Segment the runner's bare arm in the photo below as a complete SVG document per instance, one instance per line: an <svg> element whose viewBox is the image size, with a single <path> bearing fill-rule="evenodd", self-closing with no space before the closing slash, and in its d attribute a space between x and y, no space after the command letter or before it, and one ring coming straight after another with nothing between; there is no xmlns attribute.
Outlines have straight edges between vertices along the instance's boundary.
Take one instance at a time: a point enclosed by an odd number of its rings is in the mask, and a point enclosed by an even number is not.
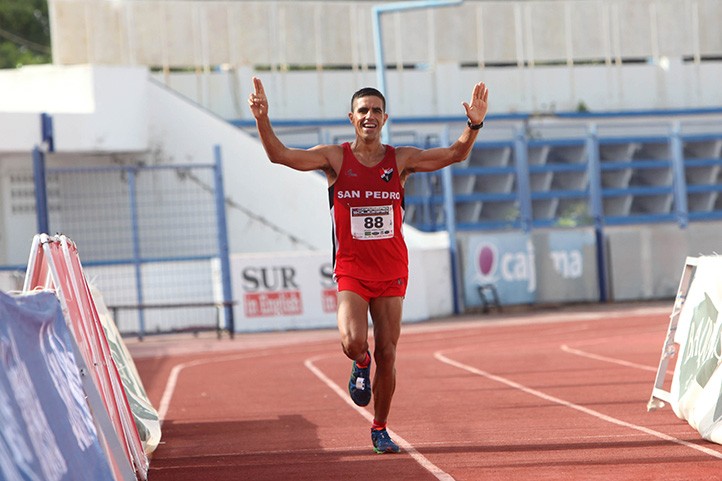
<svg viewBox="0 0 722 481"><path fill-rule="evenodd" d="M428 172L438 170L454 163L460 162L467 158L472 149L479 131L478 129L473 129L467 126L459 137L451 146L444 148L420 149L413 147L401 147L396 150L400 166L406 172ZM463 105L470 123L474 125L482 124L488 109L488 90L485 84L480 82L474 86L470 103L463 102Z"/></svg>
<svg viewBox="0 0 722 481"><path fill-rule="evenodd" d="M272 127L268 113L268 101L261 80L253 76L254 92L249 95L249 105L251 112L255 119L258 133L263 146L271 162L284 165L300 171L322 170L328 173L331 169L332 158L337 146L330 146L320 145L307 150L291 148L286 147L276 135Z"/></svg>

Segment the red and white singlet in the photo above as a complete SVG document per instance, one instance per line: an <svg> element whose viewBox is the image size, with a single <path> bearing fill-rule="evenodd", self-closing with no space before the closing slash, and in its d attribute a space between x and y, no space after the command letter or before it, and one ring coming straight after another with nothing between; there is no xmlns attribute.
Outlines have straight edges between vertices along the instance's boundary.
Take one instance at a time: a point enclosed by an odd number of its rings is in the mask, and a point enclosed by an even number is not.
<svg viewBox="0 0 722 481"><path fill-rule="evenodd" d="M342 167L334 184L328 188L333 228L334 256L334 272L336 276L346 275L360 280L375 281L393 280L408 277L408 252L403 236L404 190L400 180L394 148L387 145L383 160L374 167L366 167L357 160L348 142L342 144L343 152Z"/></svg>

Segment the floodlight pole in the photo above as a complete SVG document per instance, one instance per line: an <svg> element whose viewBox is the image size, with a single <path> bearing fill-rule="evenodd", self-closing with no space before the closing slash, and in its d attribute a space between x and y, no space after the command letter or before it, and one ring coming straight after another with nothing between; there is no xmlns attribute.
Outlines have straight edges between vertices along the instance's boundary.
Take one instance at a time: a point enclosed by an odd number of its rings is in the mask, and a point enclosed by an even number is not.
<svg viewBox="0 0 722 481"><path fill-rule="evenodd" d="M391 3L374 6L372 10L373 14L373 28L375 47L375 55L377 82L379 90L386 96L387 94L385 69L385 61L383 47L383 39L381 25L381 17L384 13L422 9L449 6L453 6L462 4L464 0L421 0L419 1L411 1ZM383 143L390 144L390 139L389 126L390 122L388 120L382 131L382 139Z"/></svg>
<svg viewBox="0 0 722 481"><path fill-rule="evenodd" d="M449 6L454 6L462 4L463 0L423 0L417 1L398 2L373 6L373 25L377 82L379 90L386 96L387 94L385 61L383 47L383 40L381 24L381 17L384 13ZM453 309L454 314L459 314L461 310L460 305L458 255L458 248L456 238L456 223L453 194L453 184L452 173L448 167L441 171L444 188L444 207L447 223L447 231L449 235ZM390 121L387 121L382 130L382 143L390 144ZM444 146L449 146L449 132L447 127L443 133L441 141Z"/></svg>

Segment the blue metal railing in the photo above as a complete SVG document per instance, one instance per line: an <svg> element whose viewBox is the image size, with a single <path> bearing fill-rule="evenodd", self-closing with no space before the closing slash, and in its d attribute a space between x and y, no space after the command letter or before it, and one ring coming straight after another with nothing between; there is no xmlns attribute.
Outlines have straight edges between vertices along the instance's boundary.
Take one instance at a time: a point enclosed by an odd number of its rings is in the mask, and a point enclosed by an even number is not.
<svg viewBox="0 0 722 481"><path fill-rule="evenodd" d="M514 229L569 225L625 225L637 223L675 222L682 228L691 220L718 219L722 213L722 202L712 200L720 194L721 175L714 176L714 169L722 169L722 159L719 148L711 153L691 153L695 146L722 142L722 108L707 109L590 113L557 113L555 123L536 122L531 114L488 115L488 126L479 137L469 161L450 168L455 183L466 184L465 178L475 177L485 182L477 182L472 192L456 190L452 197L458 210L470 202L482 202L482 213L474 219L457 219L458 230ZM405 219L410 224L424 231L437 231L447 229L443 209L444 190L438 172L411 175L407 184L406 203L415 211ZM427 133L417 146L423 148L439 145L439 135L428 135L428 124L464 125L462 117L424 117L420 118L394 118L395 125L404 125L404 130L413 131L413 125ZM314 125L321 139L325 127L342 122L284 120L275 122L277 126L296 127ZM509 157L504 163L484 162L485 157L492 156L502 150ZM502 193L491 187L507 183L511 177L512 181ZM615 157L617 150L629 150L630 156ZM550 151L545 162L538 161L546 150ZM550 185L543 185L543 179L548 176L553 179ZM575 209L581 202L587 207L585 212ZM571 181L564 181L564 177L578 180L578 185ZM579 156L574 162L566 159L570 156ZM565 222L571 215L575 217L572 222ZM660 197L655 207L654 196ZM494 215L495 205L500 207Z"/></svg>
<svg viewBox="0 0 722 481"><path fill-rule="evenodd" d="M564 213L557 213L553 219L539 217L529 212L535 201L584 201L587 206L588 222L593 222L597 216L603 225L625 225L637 223L676 222L683 228L690 218L698 220L719 218L722 213L720 203L705 212L690 212L687 200L690 195L717 194L722 191L722 185L714 175L714 169L718 168L722 173L722 157L693 157L686 151L691 144L703 142L722 142L722 128L720 134L684 135L673 125L667 137L654 135L601 137L590 132L585 137L558 139L527 139L519 129L515 140L478 142L472 155L477 160L493 149L507 148L512 150L513 165L479 165L478 161L473 164L451 167L454 178L477 177L493 184L494 176L514 176L513 188L500 192L476 189L472 192L455 192L453 197L457 206L471 202L483 202L488 211L493 211L493 204L514 202L518 209L517 217L480 218L476 221L464 221L457 227L462 230L484 230L493 225L499 228L531 228L558 225ZM530 149L586 146L582 154L575 162L553 162L529 165ZM603 157L603 149L615 145L639 145L639 151L646 146L664 147L663 157L655 157L642 150L629 158L611 159ZM567 175L576 176L580 186L553 185L540 188L531 186L528 178L541 175L560 176ZM442 203L443 193L415 195L415 191L406 197L408 205L423 205L427 211ZM427 218L417 225L412 218L409 222L423 230L445 230L445 221L441 219L434 223ZM691 183L688 177L691 169L709 169L710 177L703 183ZM623 212L615 212L606 202L630 198L629 207ZM649 212L637 204L655 196L665 199ZM627 175L626 182L616 185L612 182L605 182L604 175ZM666 209L665 205L671 197L671 209ZM595 182L599 184L598 190L592 187ZM589 149L594 149L594 155L590 155Z"/></svg>

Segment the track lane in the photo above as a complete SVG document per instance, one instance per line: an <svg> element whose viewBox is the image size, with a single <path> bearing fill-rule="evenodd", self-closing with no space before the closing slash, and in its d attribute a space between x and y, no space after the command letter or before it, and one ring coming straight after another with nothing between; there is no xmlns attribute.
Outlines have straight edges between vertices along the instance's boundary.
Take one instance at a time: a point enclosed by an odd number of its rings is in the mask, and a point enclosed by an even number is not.
<svg viewBox="0 0 722 481"><path fill-rule="evenodd" d="M439 323L405 326L399 349L399 381L389 427L432 464L455 480L534 480L719 479L719 461L709 451L720 454L720 446L703 441L686 423L677 419L669 408L647 414L646 406L655 374L635 366L655 366L668 323L664 315L635 313L628 316L582 315L579 320L487 322ZM340 352L337 340L326 332L321 340L269 347L246 358L221 359L184 368L178 376L176 390L169 401L163 443L152 460L150 481L197 479L201 473L222 481L233 479L437 479L407 454L383 457L370 452L369 423L304 365L308 359L341 391L346 383L350 364ZM156 383L179 364L219 356L217 352L139 360L142 378L146 360L154 385L146 386L155 404L163 394ZM445 353L450 359L601 414L601 419L444 363L433 356L437 352ZM609 424L603 416L620 420L620 424ZM622 360L622 364L607 363L604 358ZM581 358L573 349L592 354ZM629 428L627 424L643 427L642 431Z"/></svg>

